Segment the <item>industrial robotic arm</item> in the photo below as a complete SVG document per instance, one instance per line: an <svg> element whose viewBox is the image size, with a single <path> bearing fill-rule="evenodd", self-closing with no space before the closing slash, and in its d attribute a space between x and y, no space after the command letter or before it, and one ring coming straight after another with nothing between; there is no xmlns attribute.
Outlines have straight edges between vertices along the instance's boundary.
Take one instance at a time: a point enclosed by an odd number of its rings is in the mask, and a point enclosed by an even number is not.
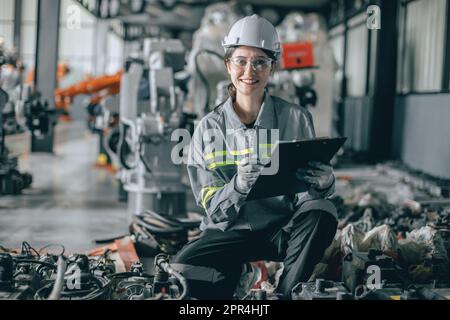
<svg viewBox="0 0 450 320"><path fill-rule="evenodd" d="M87 79L66 88L59 88L55 90L55 104L57 109L63 109L67 112L74 97L81 94L91 94L92 96L90 102L92 104L98 104L105 97L109 95L117 95L120 91L120 82L123 71L119 71L112 75L104 75L99 77Z"/></svg>
<svg viewBox="0 0 450 320"><path fill-rule="evenodd" d="M142 63L132 62L124 73L120 91L120 120L121 134L118 151L121 166L120 175L121 182L128 193L128 204L131 215L138 214L147 209L172 215L185 215L185 194L186 188L181 182L181 167L173 162L171 158L172 151L177 141L171 141L172 132L181 127L183 120L182 108L184 100L184 93L176 84L174 73L184 70L185 60L185 50L181 42L175 39L149 39L144 45L144 58ZM144 73L148 71L150 100L138 100L139 86Z"/></svg>

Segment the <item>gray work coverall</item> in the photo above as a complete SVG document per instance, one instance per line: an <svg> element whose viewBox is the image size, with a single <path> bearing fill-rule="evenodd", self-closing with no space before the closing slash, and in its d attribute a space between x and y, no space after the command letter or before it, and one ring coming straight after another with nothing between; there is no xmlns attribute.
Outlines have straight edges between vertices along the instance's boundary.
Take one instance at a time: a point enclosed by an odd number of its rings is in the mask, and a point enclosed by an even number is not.
<svg viewBox="0 0 450 320"><path fill-rule="evenodd" d="M188 162L188 172L192 188L197 204L205 210L206 214L201 224L202 235L185 246L174 259L174 266L187 278L190 289L189 296L201 299L216 299L231 298L241 273L243 264L250 261L265 260L284 261L284 271L277 289L289 299L292 287L299 282L308 279L316 263L320 261L324 251L332 241L336 231L336 207L326 198L334 193L334 183L326 190L314 190L246 202L245 195L236 190L235 183L238 162L244 157L254 155L257 148L259 157L270 154L271 148L275 143L274 136L280 140L298 140L314 138L315 134L311 115L306 109L265 93L260 111L253 128L249 128L241 122L233 107L231 98L204 117L196 127L189 151ZM271 134L278 129L278 134Z"/></svg>

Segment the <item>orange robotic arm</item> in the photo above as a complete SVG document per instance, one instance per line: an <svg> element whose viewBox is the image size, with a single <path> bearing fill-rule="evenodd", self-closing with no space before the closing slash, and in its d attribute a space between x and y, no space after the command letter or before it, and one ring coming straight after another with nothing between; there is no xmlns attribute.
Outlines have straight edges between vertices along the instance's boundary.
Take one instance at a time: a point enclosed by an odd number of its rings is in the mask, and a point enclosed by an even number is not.
<svg viewBox="0 0 450 320"><path fill-rule="evenodd" d="M67 111L74 96L81 94L95 94L91 99L91 103L98 103L104 96L116 94L120 92L120 82L122 71L120 71L113 75L107 75L94 78L89 78L69 87L55 90L55 104L57 109L64 109Z"/></svg>

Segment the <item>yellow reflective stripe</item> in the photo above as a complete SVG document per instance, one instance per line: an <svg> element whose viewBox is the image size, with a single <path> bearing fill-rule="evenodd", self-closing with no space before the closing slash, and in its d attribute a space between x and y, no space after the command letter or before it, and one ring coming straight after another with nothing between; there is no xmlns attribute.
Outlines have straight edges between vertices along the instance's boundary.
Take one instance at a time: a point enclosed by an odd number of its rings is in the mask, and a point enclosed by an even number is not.
<svg viewBox="0 0 450 320"><path fill-rule="evenodd" d="M200 197L202 202L202 206L206 209L206 204L215 193L216 192L225 187L221 186L223 187L206 187L201 189L200 193Z"/></svg>
<svg viewBox="0 0 450 320"><path fill-rule="evenodd" d="M238 165L240 161L235 161L229 160L231 161L215 162L214 162L208 165L208 169L212 169L223 166L232 165Z"/></svg>
<svg viewBox="0 0 450 320"><path fill-rule="evenodd" d="M205 155L204 158L205 160L209 160L218 156L226 156L228 153L226 150L222 150L224 151L218 151ZM238 150L234 150L230 151L229 154L234 155L242 155L249 154L253 152L253 148L246 148L248 149Z"/></svg>
<svg viewBox="0 0 450 320"><path fill-rule="evenodd" d="M204 159L206 160L210 160L216 157L221 156L226 156L229 154L234 156L237 155L243 155L250 154L254 152L253 148L245 148L247 149L237 150L232 150L228 152L227 150L217 151L204 155ZM260 149L261 148L270 148L274 145L272 144L259 144Z"/></svg>
<svg viewBox="0 0 450 320"><path fill-rule="evenodd" d="M204 156L205 161L206 160L209 160L218 156L226 156L227 152L228 151L215 151L217 152L210 153Z"/></svg>
<svg viewBox="0 0 450 320"><path fill-rule="evenodd" d="M222 187L205 187L201 189L200 194L201 199L205 198L204 197L205 191L206 193L212 190L216 191L224 187L225 186L220 186Z"/></svg>
<svg viewBox="0 0 450 320"><path fill-rule="evenodd" d="M242 155L249 154L253 152L253 148L246 148L248 149L238 150L234 150L230 151L231 155Z"/></svg>
<svg viewBox="0 0 450 320"><path fill-rule="evenodd" d="M217 191L218 190L211 190L209 191L208 191L202 203L203 208L206 210L206 204L212 197Z"/></svg>

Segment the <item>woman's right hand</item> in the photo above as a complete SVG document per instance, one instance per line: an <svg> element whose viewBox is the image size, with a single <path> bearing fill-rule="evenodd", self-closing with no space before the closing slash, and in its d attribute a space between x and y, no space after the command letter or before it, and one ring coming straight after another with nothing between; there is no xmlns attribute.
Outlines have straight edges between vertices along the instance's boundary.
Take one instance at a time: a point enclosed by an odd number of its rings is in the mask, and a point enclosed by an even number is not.
<svg viewBox="0 0 450 320"><path fill-rule="evenodd" d="M245 194L249 193L249 192L253 186L261 172L264 167L264 165L259 162L255 161L251 161L247 156L238 164L237 169L237 175L235 181L235 187L238 192Z"/></svg>

